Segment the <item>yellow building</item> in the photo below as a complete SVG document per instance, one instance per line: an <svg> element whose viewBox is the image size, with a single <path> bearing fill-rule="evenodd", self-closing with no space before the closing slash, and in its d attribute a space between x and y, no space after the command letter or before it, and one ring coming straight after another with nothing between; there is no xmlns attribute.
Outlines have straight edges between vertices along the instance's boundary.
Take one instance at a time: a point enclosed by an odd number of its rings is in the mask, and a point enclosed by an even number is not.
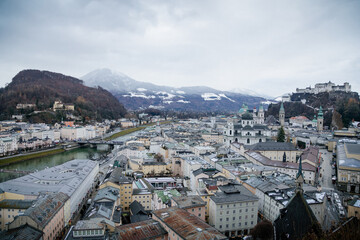
<svg viewBox="0 0 360 240"><path fill-rule="evenodd" d="M360 144L355 144L347 143L343 144L339 143L337 146L336 156L337 154L337 181L339 190L355 193L359 194L360 190Z"/></svg>
<svg viewBox="0 0 360 240"><path fill-rule="evenodd" d="M348 201L348 205L347 212L348 210L348 215L347 217L349 218L353 216L358 218L359 220L360 218L360 200L358 198L354 198L354 199L349 202Z"/></svg>
<svg viewBox="0 0 360 240"><path fill-rule="evenodd" d="M142 166L142 170L141 170L144 174L144 176L161 176L165 174L166 173L168 173L167 164L163 162L144 162Z"/></svg>
<svg viewBox="0 0 360 240"><path fill-rule="evenodd" d="M136 200L137 201L143 206L145 210L151 210L151 204L152 194L147 185L141 179L139 180L133 182L133 183L132 202Z"/></svg>
<svg viewBox="0 0 360 240"><path fill-rule="evenodd" d="M126 212L129 211L129 207L132 201L132 191L133 193L132 184L133 180L130 178L126 177L122 175L122 169L120 168L115 168L111 174L106 178L105 179L103 183L99 188L102 189L102 188L110 186L119 189L120 201L122 209Z"/></svg>
<svg viewBox="0 0 360 240"><path fill-rule="evenodd" d="M135 171L139 171L143 173L145 177L152 176L162 176L171 172L171 165L167 164L163 162L142 162L142 163L132 160L130 160L129 163L130 168L135 172Z"/></svg>
<svg viewBox="0 0 360 240"><path fill-rule="evenodd" d="M208 222L209 218L209 207L210 197L213 196L218 189L217 186L207 186L206 188L202 189L198 189L196 192L197 196L198 194L206 204L205 207L205 221Z"/></svg>
<svg viewBox="0 0 360 240"><path fill-rule="evenodd" d="M30 207L31 207L34 202L34 200L21 200L5 199L1 201L0 202L0 229L2 230L6 230L7 228L7 224L13 221L15 217L23 213L24 213L24 211Z"/></svg>

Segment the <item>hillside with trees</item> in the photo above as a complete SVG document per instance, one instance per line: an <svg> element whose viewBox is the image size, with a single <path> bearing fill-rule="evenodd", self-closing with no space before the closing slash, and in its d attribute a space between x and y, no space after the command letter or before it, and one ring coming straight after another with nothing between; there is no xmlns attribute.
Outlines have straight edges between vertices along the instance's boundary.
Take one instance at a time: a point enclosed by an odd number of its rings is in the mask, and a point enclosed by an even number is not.
<svg viewBox="0 0 360 240"><path fill-rule="evenodd" d="M340 129L343 127L348 127L352 120L360 121L360 102L358 93L354 92L325 92L317 94L301 93L303 94L294 93L291 97L292 102L284 102L285 113L285 117L288 118L301 115L305 116L311 120L317 115L320 106L322 106L324 115L324 125L333 128ZM268 108L267 115L271 115L278 117L280 106L280 104L270 104ZM304 105L301 100L307 100Z"/></svg>
<svg viewBox="0 0 360 240"><path fill-rule="evenodd" d="M23 70L16 75L12 80L12 82L5 87L0 89L0 119L8 119L15 114L22 114L34 122L45 122L50 123L66 117L65 111L51 111L55 101L61 101L61 102L74 105L74 111L71 111L71 114L83 120L104 119L114 119L122 117L126 114L126 110L122 104L109 92L99 87L93 88L85 86L82 81L76 78L53 72L36 70ZM32 109L16 109L17 104L36 104Z"/></svg>

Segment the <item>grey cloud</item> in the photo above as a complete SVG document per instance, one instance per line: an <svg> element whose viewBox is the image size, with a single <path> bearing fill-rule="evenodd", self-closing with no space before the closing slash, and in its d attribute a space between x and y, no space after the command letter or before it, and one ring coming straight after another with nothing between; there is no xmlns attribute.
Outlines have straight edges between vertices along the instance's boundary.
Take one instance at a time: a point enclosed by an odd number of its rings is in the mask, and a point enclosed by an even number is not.
<svg viewBox="0 0 360 240"><path fill-rule="evenodd" d="M204 1L86 1L82 0L48 1L5 0L0 2L0 87L9 81L16 73L24 68L32 68L45 69L79 77L97 68L108 67L126 74L138 80L173 86L206 85L224 90L235 88L253 89L259 92L274 96L321 81L350 82L355 90L359 90L360 30L360 1L354 1Z"/></svg>

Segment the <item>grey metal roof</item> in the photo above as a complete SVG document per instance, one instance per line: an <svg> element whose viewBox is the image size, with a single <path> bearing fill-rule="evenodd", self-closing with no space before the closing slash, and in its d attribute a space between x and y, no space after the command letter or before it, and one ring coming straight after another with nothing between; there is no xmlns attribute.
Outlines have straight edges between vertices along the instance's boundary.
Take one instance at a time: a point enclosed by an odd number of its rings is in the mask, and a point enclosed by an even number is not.
<svg viewBox="0 0 360 240"><path fill-rule="evenodd" d="M205 206L206 204L202 199L200 196L195 195L193 196L175 196L171 198L175 201L179 208L184 208L182 209L197 207Z"/></svg>
<svg viewBox="0 0 360 240"><path fill-rule="evenodd" d="M119 194L119 190L113 187L109 186L104 188L103 188L98 191L94 199L95 202L100 200L102 199L106 199L110 200L114 202L117 200Z"/></svg>
<svg viewBox="0 0 360 240"><path fill-rule="evenodd" d="M5 240L37 240L42 239L43 233L43 232L36 229L26 224L14 229L7 230L9 231L4 231L0 232L0 239Z"/></svg>
<svg viewBox="0 0 360 240"><path fill-rule="evenodd" d="M65 203L69 198L66 194L59 192L61 193L57 193L44 196L44 197L40 196L38 200L36 201L35 205L29 208L24 212L24 216L28 216L32 219L42 228L44 228L48 223L56 214L63 206Z"/></svg>
<svg viewBox="0 0 360 240"><path fill-rule="evenodd" d="M284 142L262 142L246 147L254 151L295 151L297 150L292 143Z"/></svg>
<svg viewBox="0 0 360 240"><path fill-rule="evenodd" d="M346 151L347 149L348 154L360 155L360 144L353 144L345 143Z"/></svg>
<svg viewBox="0 0 360 240"><path fill-rule="evenodd" d="M4 192L8 192L20 194L33 196L37 196L41 193L54 192L62 192L70 196L74 193L76 189L80 186L83 181L98 164L97 162L90 160L84 160L76 159L54 167L46 169L23 176L19 178L14 179L4 182L0 183L0 187ZM51 184L45 184L45 182L49 182Z"/></svg>
<svg viewBox="0 0 360 240"><path fill-rule="evenodd" d="M220 191L216 192L214 196L211 196L211 200L218 204L227 203L243 202L254 201L258 200L258 198L242 185L238 185L228 184L230 185L219 186Z"/></svg>
<svg viewBox="0 0 360 240"><path fill-rule="evenodd" d="M36 201L34 200L18 200L7 199L0 201L0 208L18 209L27 209L32 206L32 204Z"/></svg>
<svg viewBox="0 0 360 240"><path fill-rule="evenodd" d="M341 170L341 167L345 167L356 168L360 169L360 160L353 158L348 158L346 153L344 144L337 144L337 152L338 166ZM356 152L357 150L353 149L357 147L360 148L360 145L356 144L345 144L348 150L350 145L351 151Z"/></svg>

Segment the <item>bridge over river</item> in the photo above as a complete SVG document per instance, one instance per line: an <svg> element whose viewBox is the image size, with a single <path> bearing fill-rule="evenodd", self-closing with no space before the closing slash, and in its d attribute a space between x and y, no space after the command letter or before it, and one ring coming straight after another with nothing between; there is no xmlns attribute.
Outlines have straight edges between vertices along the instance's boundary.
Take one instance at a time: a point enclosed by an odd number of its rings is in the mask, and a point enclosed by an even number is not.
<svg viewBox="0 0 360 240"><path fill-rule="evenodd" d="M75 141L80 145L90 145L94 146L101 145L109 145L110 147L114 147L116 145L122 145L125 143L122 141L113 141L97 140L87 140L85 141Z"/></svg>

